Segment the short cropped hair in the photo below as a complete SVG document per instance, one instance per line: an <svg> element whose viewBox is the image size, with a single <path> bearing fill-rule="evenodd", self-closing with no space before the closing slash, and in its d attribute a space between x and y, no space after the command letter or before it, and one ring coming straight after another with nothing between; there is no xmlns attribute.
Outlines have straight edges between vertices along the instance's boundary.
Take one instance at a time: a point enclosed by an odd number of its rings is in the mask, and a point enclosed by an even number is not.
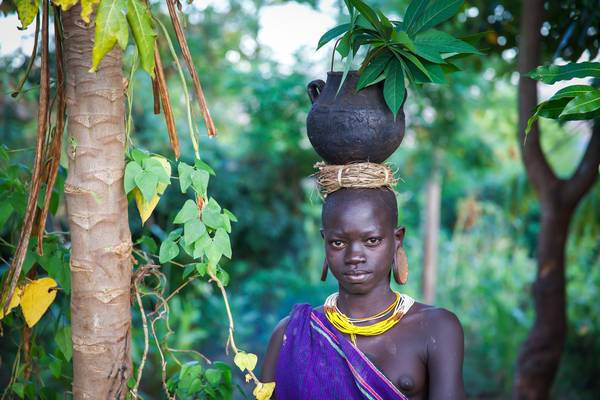
<svg viewBox="0 0 600 400"><path fill-rule="evenodd" d="M392 223L394 229L398 222L398 213L396 197L393 191L385 186L378 188L342 188L330 194L326 197L322 209L321 217L323 226L327 218L341 208L353 202L363 201L376 202L379 209L383 212L387 214L386 219Z"/></svg>

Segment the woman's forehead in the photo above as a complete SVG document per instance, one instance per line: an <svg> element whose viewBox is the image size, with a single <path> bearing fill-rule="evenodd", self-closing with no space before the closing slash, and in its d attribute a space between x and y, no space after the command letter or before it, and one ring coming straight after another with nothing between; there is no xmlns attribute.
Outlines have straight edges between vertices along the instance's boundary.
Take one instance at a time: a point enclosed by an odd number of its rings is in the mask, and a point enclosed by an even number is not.
<svg viewBox="0 0 600 400"><path fill-rule="evenodd" d="M394 227L396 221L390 221L389 211L378 202L367 198L362 198L351 201L337 203L324 212L322 221L324 230L328 230L342 232L360 232L367 235L370 232L382 234L384 231Z"/></svg>

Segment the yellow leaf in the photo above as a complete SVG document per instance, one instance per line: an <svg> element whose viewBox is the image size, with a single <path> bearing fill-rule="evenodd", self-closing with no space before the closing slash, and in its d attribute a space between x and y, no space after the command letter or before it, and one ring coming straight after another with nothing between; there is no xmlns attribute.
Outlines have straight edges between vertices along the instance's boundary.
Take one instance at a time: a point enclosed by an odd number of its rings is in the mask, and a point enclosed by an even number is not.
<svg viewBox="0 0 600 400"><path fill-rule="evenodd" d="M57 290L52 290L57 287L57 283L51 278L46 277L31 282L25 285L20 305L27 324L30 328L34 326L45 313L56 297Z"/></svg>
<svg viewBox="0 0 600 400"><path fill-rule="evenodd" d="M99 0L81 0L81 16L83 20L87 23L91 22L90 21L90 17L93 11L95 5L99 3L101 1ZM63 0L71 2L74 1L76 4L77 0Z"/></svg>
<svg viewBox="0 0 600 400"><path fill-rule="evenodd" d="M11 311L11 310L19 305L21 300L23 290L19 287L16 287L8 307L6 315L8 315ZM0 302L0 319L2 319L5 315L3 312L4 304Z"/></svg>
<svg viewBox="0 0 600 400"><path fill-rule="evenodd" d="M248 373L245 375L245 379L246 383L250 382L252 380L252 376Z"/></svg>
<svg viewBox="0 0 600 400"><path fill-rule="evenodd" d="M240 369L242 371L246 370L251 371L256 367L257 361L257 356L254 354L241 351L236 354L234 358L234 362Z"/></svg>
<svg viewBox="0 0 600 400"><path fill-rule="evenodd" d="M72 7L73 5L77 4L78 0L52 0L52 4L53 3L61 8L62 11L66 11ZM82 0L84 1L86 0Z"/></svg>
<svg viewBox="0 0 600 400"><path fill-rule="evenodd" d="M18 16L22 26L18 29L24 29L28 27L34 19L38 13L39 9L39 0L13 0L16 7Z"/></svg>
<svg viewBox="0 0 600 400"><path fill-rule="evenodd" d="M137 208L139 212L142 223L143 225L150 216L158 203L161 197L157 194L153 196L150 202L145 202L142 193L137 187L132 190L135 199Z"/></svg>
<svg viewBox="0 0 600 400"><path fill-rule="evenodd" d="M269 400L271 397L273 393L275 386L275 382L271 382L265 383L259 382L255 388L253 392L253 394L257 400Z"/></svg>

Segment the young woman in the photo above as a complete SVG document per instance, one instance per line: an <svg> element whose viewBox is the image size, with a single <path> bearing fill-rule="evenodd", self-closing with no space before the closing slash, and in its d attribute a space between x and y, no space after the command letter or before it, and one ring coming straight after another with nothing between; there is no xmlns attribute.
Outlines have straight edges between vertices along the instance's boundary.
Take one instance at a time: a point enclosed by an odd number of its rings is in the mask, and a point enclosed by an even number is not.
<svg viewBox="0 0 600 400"><path fill-rule="evenodd" d="M461 399L465 397L462 376L463 350L463 330L456 316L447 310L422 304L405 295L394 292L390 287L391 274L399 281L405 280L406 260L403 248L404 228L396 228L397 208L394 192L386 188L363 189L343 188L327 196L322 213L322 234L325 244L324 276L330 270L338 282L338 293L329 297L324 306L314 309L305 304L296 305L289 316L280 322L272 335L263 367L262 382L276 381L274 397L278 400L342 399Z"/></svg>

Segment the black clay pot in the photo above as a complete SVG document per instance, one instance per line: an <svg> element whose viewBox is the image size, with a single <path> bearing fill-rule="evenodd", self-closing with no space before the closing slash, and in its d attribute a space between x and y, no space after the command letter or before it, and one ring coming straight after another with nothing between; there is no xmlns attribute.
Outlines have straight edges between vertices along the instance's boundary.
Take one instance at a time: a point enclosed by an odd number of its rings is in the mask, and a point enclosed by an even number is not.
<svg viewBox="0 0 600 400"><path fill-rule="evenodd" d="M307 118L307 127L308 137L316 152L329 164L345 164L356 161L367 161L378 163L385 161L401 144L405 129L405 117L402 107L398 113L395 120L383 97L383 82L369 86L356 93L355 87L359 77L358 73L350 71L339 93L336 95L342 76L342 72L329 72L326 83L321 80L311 81L307 87L308 94L313 104Z"/></svg>

